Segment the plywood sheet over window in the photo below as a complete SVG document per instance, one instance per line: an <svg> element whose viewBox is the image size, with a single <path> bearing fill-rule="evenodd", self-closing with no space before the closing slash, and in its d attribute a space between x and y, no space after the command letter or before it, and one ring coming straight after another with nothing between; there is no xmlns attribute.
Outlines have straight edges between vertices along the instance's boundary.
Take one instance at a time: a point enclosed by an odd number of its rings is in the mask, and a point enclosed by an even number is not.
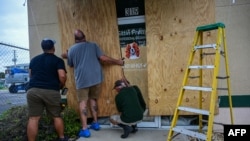
<svg viewBox="0 0 250 141"><path fill-rule="evenodd" d="M215 7L214 0L204 0L200 1L192 0L145 0L145 8L147 44L148 82L149 107L150 115L172 115L174 112L179 94L179 92L184 75L184 72L187 66L188 59L195 33L196 27L201 25L215 23ZM184 98L189 100L184 103L187 105L197 105L197 98L193 93ZM204 102L205 107L208 107L209 98L206 94ZM215 36L210 36L209 40Z"/></svg>
<svg viewBox="0 0 250 141"><path fill-rule="evenodd" d="M97 43L105 53L107 55L114 58L121 58L121 55L119 43L118 29L117 22L115 4L115 0L57 0L57 5L59 21L61 36L61 40L62 50L65 51L74 43L74 38L73 33L75 29L79 29L83 30L85 34L88 41L93 41ZM99 109L98 116L108 116L117 112L114 102L114 97L116 94L114 90L112 90L115 80L121 78L122 74L122 70L121 66L103 65L104 81L102 85L102 91L98 103ZM78 111L78 103L76 97L75 86L74 82L73 69L67 67L68 73L68 80L66 85L69 89L67 99L69 105L74 108Z"/></svg>

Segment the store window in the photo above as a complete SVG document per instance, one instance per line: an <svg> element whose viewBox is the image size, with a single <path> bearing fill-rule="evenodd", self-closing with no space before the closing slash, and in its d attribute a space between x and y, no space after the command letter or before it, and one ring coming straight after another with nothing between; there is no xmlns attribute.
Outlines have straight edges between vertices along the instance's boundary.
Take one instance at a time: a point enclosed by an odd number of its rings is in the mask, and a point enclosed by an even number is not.
<svg viewBox="0 0 250 141"><path fill-rule="evenodd" d="M145 18L145 13L144 0L116 0L117 17L118 23L119 36L120 44L121 47L126 47L128 44L135 43L139 46L146 46L146 37Z"/></svg>

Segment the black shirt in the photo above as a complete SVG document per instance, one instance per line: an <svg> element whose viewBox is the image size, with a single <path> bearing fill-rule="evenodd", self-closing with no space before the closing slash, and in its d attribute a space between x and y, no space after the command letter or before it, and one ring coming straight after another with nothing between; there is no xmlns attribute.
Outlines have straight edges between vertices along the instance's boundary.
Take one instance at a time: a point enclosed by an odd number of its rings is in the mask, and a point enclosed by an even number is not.
<svg viewBox="0 0 250 141"><path fill-rule="evenodd" d="M51 53L43 53L33 58L30 63L29 68L30 70L31 68L31 75L29 83L29 88L34 88L32 87L39 88L49 89L56 90L60 91L60 83L58 73L58 69L64 69L66 73L65 66L64 60Z"/></svg>

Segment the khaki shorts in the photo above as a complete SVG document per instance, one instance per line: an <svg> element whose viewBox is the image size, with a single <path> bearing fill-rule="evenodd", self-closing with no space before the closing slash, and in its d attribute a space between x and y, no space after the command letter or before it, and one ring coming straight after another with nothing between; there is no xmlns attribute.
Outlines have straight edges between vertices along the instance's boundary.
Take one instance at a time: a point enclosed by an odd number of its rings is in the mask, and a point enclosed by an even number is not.
<svg viewBox="0 0 250 141"><path fill-rule="evenodd" d="M127 123L123 122L120 118L120 115L113 115L109 117L119 123L130 126L135 125L141 122L141 121L142 120L131 123Z"/></svg>
<svg viewBox="0 0 250 141"><path fill-rule="evenodd" d="M44 109L46 109L47 113L53 117L60 117L62 109L61 108L61 96L59 91L53 90L44 89L38 88L32 88L27 91L27 95L28 113L29 117L34 116L41 116L43 113Z"/></svg>
<svg viewBox="0 0 250 141"><path fill-rule="evenodd" d="M90 99L98 99L101 91L101 84L99 84L86 88L76 90L78 101L79 102L85 100L83 101L87 101L90 97Z"/></svg>

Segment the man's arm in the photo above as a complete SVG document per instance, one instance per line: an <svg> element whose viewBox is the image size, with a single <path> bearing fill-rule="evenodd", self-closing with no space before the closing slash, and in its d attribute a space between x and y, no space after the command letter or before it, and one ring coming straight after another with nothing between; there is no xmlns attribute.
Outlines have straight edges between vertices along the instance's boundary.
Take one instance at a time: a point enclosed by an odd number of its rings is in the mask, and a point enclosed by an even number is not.
<svg viewBox="0 0 250 141"><path fill-rule="evenodd" d="M104 55L102 55L102 57L101 55L99 59L103 62L110 64L123 66L124 64L124 60L122 59L115 59L111 57Z"/></svg>
<svg viewBox="0 0 250 141"><path fill-rule="evenodd" d="M74 66L71 59L70 58L69 56L68 58L69 54L68 50L66 50L66 52L61 54L61 56L63 59L67 59L67 62L68 66L72 68L73 66L74 68Z"/></svg>
<svg viewBox="0 0 250 141"><path fill-rule="evenodd" d="M58 73L60 84L60 88L63 88L65 85L67 78L67 77L66 73L64 69L58 69Z"/></svg>

